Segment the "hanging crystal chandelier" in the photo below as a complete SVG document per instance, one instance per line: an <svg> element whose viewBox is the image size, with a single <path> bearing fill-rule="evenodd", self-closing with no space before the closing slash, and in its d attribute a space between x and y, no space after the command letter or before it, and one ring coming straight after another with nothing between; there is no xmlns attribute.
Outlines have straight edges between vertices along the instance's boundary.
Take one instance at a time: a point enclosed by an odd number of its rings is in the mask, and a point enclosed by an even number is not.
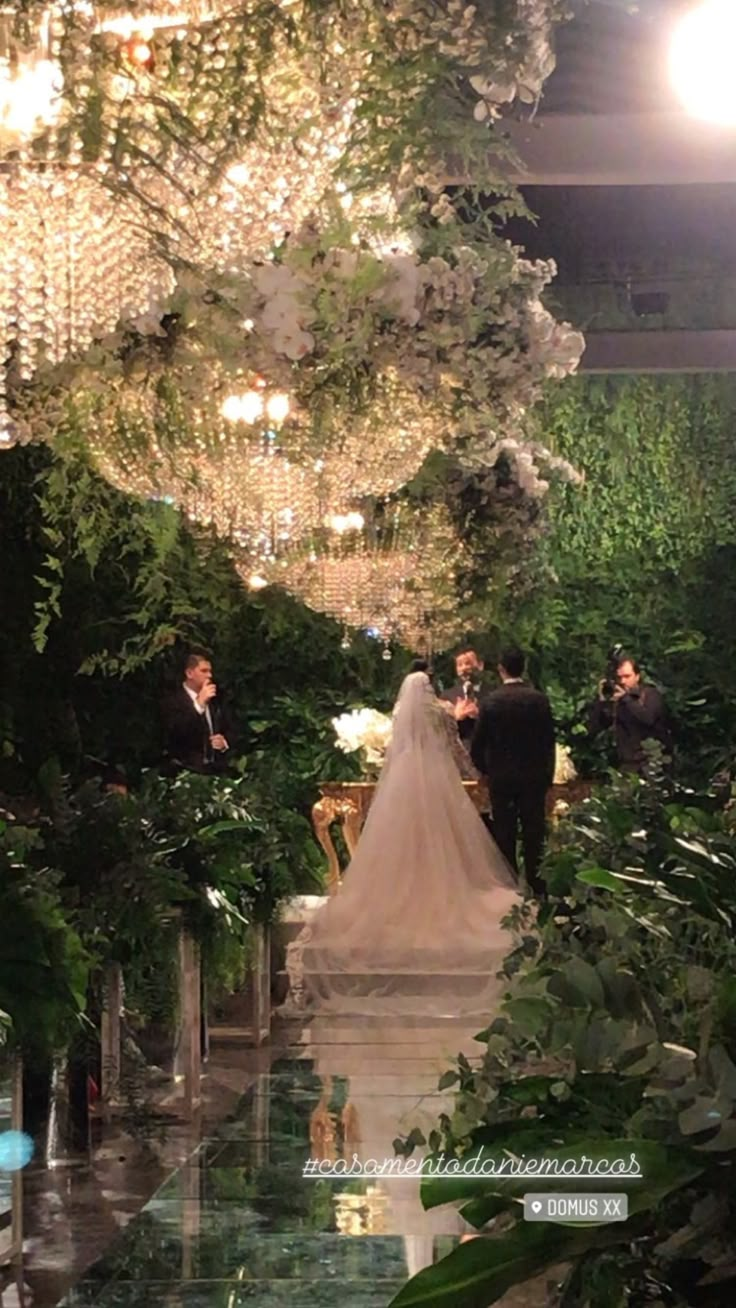
<svg viewBox="0 0 736 1308"><path fill-rule="evenodd" d="M250 561L251 570L262 562L272 561L313 531L326 515L319 473L293 461L280 446L276 426L257 437L249 436L222 419L218 425L211 412L191 412L181 417L190 427L185 448L167 441L163 429L160 437L151 439L152 417L147 396L136 413L132 408L107 413L99 424L90 448L96 465L104 477L126 493L140 498L174 504L191 520L237 546ZM286 399L277 392L264 402ZM116 440L111 439L111 423L117 424ZM228 397L242 404L247 396Z"/></svg>
<svg viewBox="0 0 736 1308"><path fill-rule="evenodd" d="M352 416L337 414L331 432L329 423L322 429L324 445L320 460L327 497L332 505L346 507L369 496L384 497L393 494L417 474L430 451L442 449L446 443L449 426L447 414L429 400L413 392L387 369L366 413ZM299 437L297 432L293 439L298 445Z"/></svg>
<svg viewBox="0 0 736 1308"><path fill-rule="evenodd" d="M112 203L89 171L77 166L31 165L21 160L0 165L0 222L4 247L0 270L0 429L9 427L8 390L31 377L41 364L60 362L74 351L84 349L96 338L112 331L119 319L132 309L140 314L151 301L170 293L173 283L170 270L147 251L133 223L129 208Z"/></svg>
<svg viewBox="0 0 736 1308"><path fill-rule="evenodd" d="M32 376L39 363L56 363L113 330L121 318L142 315L167 298L173 288L172 266L197 266L214 275L240 269L246 257L265 253L317 209L347 142L353 111L351 71L342 68L327 82L318 63L301 66L284 24L274 26L276 52L262 69L253 51L246 3L146 0L145 5L112 7L78 1L38 8L39 21L25 25L21 42L16 9L0 7L0 215L4 245L0 289L0 446L12 429L7 390ZM230 96L217 87L240 67L243 102L235 119ZM64 85L70 42L77 45L69 86ZM94 68L94 122L85 116ZM248 127L251 102L265 105L252 129Z"/></svg>
<svg viewBox="0 0 736 1308"><path fill-rule="evenodd" d="M368 632L385 643L397 642L418 652L446 647L461 634L456 579L466 552L444 509L437 505L425 512L396 504L379 518L365 524L361 515L338 515L327 520L328 530L314 539L310 547L291 550L256 574L245 558L235 561L243 581L254 590L271 583L287 590L312 609L332 617L347 628Z"/></svg>

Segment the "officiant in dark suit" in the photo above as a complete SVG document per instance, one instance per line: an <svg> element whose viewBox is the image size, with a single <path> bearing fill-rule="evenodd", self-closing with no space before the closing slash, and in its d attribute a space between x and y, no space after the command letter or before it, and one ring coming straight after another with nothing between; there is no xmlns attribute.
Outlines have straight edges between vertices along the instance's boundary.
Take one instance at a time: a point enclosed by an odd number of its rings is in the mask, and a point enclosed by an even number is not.
<svg viewBox="0 0 736 1308"><path fill-rule="evenodd" d="M167 759L175 767L203 774L213 774L225 771L232 754L233 728L214 682L212 664L209 655L200 650L193 650L187 657L182 685L164 701L162 709Z"/></svg>
<svg viewBox="0 0 736 1308"><path fill-rule="evenodd" d="M470 749L479 718L480 708L489 691L484 675L484 663L474 648L466 648L457 653L455 660L457 682L439 697L446 702L452 704L460 738L466 748Z"/></svg>
<svg viewBox="0 0 736 1308"><path fill-rule="evenodd" d="M492 831L498 845L510 865L517 871L517 838L521 835L526 880L531 890L540 897L546 892L539 875L546 828L545 802L548 791L553 782L555 767L555 738L552 714L548 698L524 680L525 656L519 649L509 649L503 653L498 669L502 685L488 696L482 704L471 747L472 761L488 782L492 813Z"/></svg>

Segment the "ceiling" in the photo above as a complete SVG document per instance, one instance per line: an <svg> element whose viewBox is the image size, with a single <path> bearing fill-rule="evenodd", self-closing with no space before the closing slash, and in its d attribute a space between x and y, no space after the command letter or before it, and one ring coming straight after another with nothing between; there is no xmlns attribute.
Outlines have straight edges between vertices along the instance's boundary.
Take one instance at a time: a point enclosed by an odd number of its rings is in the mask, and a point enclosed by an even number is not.
<svg viewBox="0 0 736 1308"><path fill-rule="evenodd" d="M683 0L640 0L639 6L619 0L592 0L592 4L577 1L573 20L559 27L556 34L557 68L545 85L541 109L544 114L614 114L655 113L679 108L668 79L668 52L671 33L683 6Z"/></svg>
<svg viewBox="0 0 736 1308"><path fill-rule="evenodd" d="M639 0L638 6L623 0L574 0L574 18L559 27L556 36L557 63L534 114L524 107L512 111L503 124L522 163L514 179L521 185L554 186L634 186L736 183L736 129L699 122L683 112L669 82L668 61L670 39L679 15L693 7L694 0Z"/></svg>

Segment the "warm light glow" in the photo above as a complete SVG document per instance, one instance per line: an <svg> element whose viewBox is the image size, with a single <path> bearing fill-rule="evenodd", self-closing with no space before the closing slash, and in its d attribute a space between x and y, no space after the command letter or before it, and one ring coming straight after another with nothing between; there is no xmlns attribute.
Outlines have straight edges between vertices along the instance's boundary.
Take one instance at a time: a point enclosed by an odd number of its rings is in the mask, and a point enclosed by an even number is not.
<svg viewBox="0 0 736 1308"><path fill-rule="evenodd" d="M254 423L262 416L264 407L263 399L262 395L255 391L249 391L240 397L240 416L241 420L250 423Z"/></svg>
<svg viewBox="0 0 736 1308"><path fill-rule="evenodd" d="M246 165L241 164L231 166L226 173L226 179L232 186L240 186L247 185L250 179L251 173L249 168Z"/></svg>
<svg viewBox="0 0 736 1308"><path fill-rule="evenodd" d="M727 125L736 125L736 81L733 74L736 63L736 4L731 0L708 0L685 15L677 27L670 49L670 75L674 89L688 113L699 119Z"/></svg>
<svg viewBox="0 0 736 1308"><path fill-rule="evenodd" d="M241 420L241 397L237 395L230 395L225 400L221 406L220 412L226 420L235 422Z"/></svg>
<svg viewBox="0 0 736 1308"><path fill-rule="evenodd" d="M152 36L157 29L163 29L172 27L186 29L192 17L182 6L182 10L159 14L153 13L143 14L135 13L103 18L98 23L97 30L113 33L127 40L134 35L148 37ZM91 12L92 6L80 4L78 0L74 7L81 12ZM213 12L200 12L200 20L205 21L213 17Z"/></svg>
<svg viewBox="0 0 736 1308"><path fill-rule="evenodd" d="M264 409L263 396L256 391L249 391L244 394L228 396L221 406L221 414L228 421L237 422L242 421L250 424L254 423L262 416Z"/></svg>
<svg viewBox="0 0 736 1308"><path fill-rule="evenodd" d="M59 65L51 60L39 59L21 63L17 69L11 69L5 60L0 60L0 129L21 137L30 137L40 124L51 124L57 119L61 108L60 93L63 87L63 78Z"/></svg>
<svg viewBox="0 0 736 1308"><path fill-rule="evenodd" d="M271 421L277 423L283 422L288 417L290 410L290 401L288 396L283 393L275 393L269 397L266 406L266 413Z"/></svg>
<svg viewBox="0 0 736 1308"><path fill-rule="evenodd" d="M266 588L269 584L269 583L265 577L255 573L248 578L248 585L251 590L256 591Z"/></svg>
<svg viewBox="0 0 736 1308"><path fill-rule="evenodd" d="M362 514L355 512L351 512L346 514L335 514L329 515L325 522L327 526L340 535L350 531L361 531L365 524L365 520Z"/></svg>
<svg viewBox="0 0 736 1308"><path fill-rule="evenodd" d="M148 64L152 57L152 50L150 45L146 42L142 40L138 40L132 46L130 50L130 57L132 62L142 65Z"/></svg>

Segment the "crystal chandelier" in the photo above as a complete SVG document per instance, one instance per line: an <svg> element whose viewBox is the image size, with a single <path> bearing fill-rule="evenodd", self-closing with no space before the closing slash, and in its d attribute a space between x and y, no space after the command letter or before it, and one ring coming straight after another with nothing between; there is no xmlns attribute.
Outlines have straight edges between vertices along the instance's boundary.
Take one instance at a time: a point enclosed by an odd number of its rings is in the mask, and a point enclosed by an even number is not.
<svg viewBox="0 0 736 1308"><path fill-rule="evenodd" d="M171 293L172 273L143 247L128 207L110 202L92 174L81 167L45 165L34 166L22 161L0 164L0 220L4 249L0 269L0 347L3 363L0 367L0 429L9 430L8 389L32 377L39 364L60 362L73 351L87 348L95 338L110 332L131 307L140 313L152 299Z"/></svg>
<svg viewBox="0 0 736 1308"><path fill-rule="evenodd" d="M115 8L79 2L45 7L27 46L20 43L13 9L0 10L0 213L4 245L0 287L0 444L13 443L7 391L32 376L39 363L56 363L113 330L122 316L144 315L173 290L172 265L189 264L217 274L238 270L247 256L261 255L317 210L347 142L354 108L352 70L336 65L333 79L324 79L318 61L299 60L285 24L274 25L275 54L263 69L247 56L256 38L248 29L248 5L148 0L144 6ZM234 120L230 97L217 85L241 66L243 88L242 119ZM86 64L95 65L94 148L85 132ZM63 85L67 64L69 40L78 42L69 88ZM254 128L246 130L250 102L266 106Z"/></svg>
<svg viewBox="0 0 736 1308"><path fill-rule="evenodd" d="M426 398L411 391L388 369L381 379L379 392L373 396L367 413L350 416L337 414L334 423L321 427L320 437L324 444L320 460L328 499L331 504L345 507L368 496L381 497L392 495L417 474L430 451L444 448L449 426L446 414Z"/></svg>
<svg viewBox="0 0 736 1308"><path fill-rule="evenodd" d="M29 50L18 49L13 37L13 10L0 8L0 148L13 147L57 121L62 108L61 97L63 81L59 65L52 57L51 19L49 13L43 14L38 25L35 47Z"/></svg>
<svg viewBox="0 0 736 1308"><path fill-rule="evenodd" d="M343 530L335 529L334 518L327 523L334 527L314 539L310 548L289 551L256 574L246 559L235 563L245 583L255 590L268 583L285 588L309 607L336 619L347 628L364 630L387 644L394 641L418 652L446 647L462 633L455 579L467 554L443 507L437 506L423 512L399 504L364 527L362 517L342 518Z"/></svg>
<svg viewBox="0 0 736 1308"><path fill-rule="evenodd" d="M176 505L192 522L215 531L218 536L235 544L251 561L252 568L262 561L272 561L314 529L326 515L318 473L291 460L279 445L277 431L272 429L259 439L246 438L223 421L218 428L200 413L189 414L193 436L184 449L166 442L165 437L150 439L150 415L126 411L127 441L121 440L121 411L101 422L91 448L97 468L104 477L126 493L142 498ZM105 423L117 422L117 443L113 443Z"/></svg>

